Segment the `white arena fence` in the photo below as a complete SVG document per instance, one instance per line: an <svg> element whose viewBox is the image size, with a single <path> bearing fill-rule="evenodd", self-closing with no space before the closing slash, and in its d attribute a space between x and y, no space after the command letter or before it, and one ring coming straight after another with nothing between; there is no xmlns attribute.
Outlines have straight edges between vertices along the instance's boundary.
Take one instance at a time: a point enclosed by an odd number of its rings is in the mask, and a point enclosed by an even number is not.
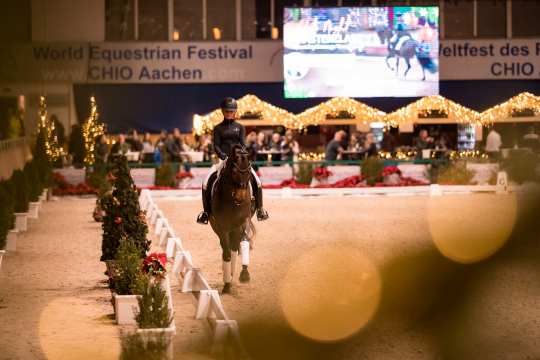
<svg viewBox="0 0 540 360"><path fill-rule="evenodd" d="M165 216L153 199L153 192L144 188L139 195L139 203L142 210L146 211L148 223L157 239L159 247L164 248L168 261L172 265L170 271L173 283L181 283L181 292L193 294L195 302L195 319L207 319L213 333L212 353L221 353L228 339L232 339L235 345L241 352L245 354L239 333L237 322L228 317L222 304L219 293L209 285L200 268L195 267L190 251L184 249L181 239L176 233ZM172 298L169 298L168 302L172 304ZM168 296L171 292L169 287Z"/></svg>

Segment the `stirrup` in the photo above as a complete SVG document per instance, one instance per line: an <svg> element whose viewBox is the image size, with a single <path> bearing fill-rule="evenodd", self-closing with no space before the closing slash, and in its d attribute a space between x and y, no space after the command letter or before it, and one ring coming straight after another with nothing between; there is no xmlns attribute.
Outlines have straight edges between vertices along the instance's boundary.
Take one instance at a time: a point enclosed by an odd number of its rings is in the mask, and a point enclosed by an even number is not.
<svg viewBox="0 0 540 360"><path fill-rule="evenodd" d="M208 224L209 218L209 216L207 212L203 211L198 216L196 222L197 220L197 223L205 225L206 224Z"/></svg>
<svg viewBox="0 0 540 360"><path fill-rule="evenodd" d="M257 216L257 220L259 221L263 221L268 219L269 217L268 213L265 209L261 207L262 208L258 208L256 212Z"/></svg>

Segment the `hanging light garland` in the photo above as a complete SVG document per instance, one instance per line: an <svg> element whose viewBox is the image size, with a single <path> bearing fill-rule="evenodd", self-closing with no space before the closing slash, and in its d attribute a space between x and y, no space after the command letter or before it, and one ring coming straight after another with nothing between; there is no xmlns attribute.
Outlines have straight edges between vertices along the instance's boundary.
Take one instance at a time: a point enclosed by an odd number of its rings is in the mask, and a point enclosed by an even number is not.
<svg viewBox="0 0 540 360"><path fill-rule="evenodd" d="M92 166L95 161L94 151L95 141L96 137L105 133L104 126L99 120L99 114L97 108L97 104L93 95L90 99L90 114L86 121L82 127L82 132L84 139L86 153L84 163L88 166Z"/></svg>
<svg viewBox="0 0 540 360"><path fill-rule="evenodd" d="M238 107L238 114L240 118L245 114L256 115L265 120L269 120L276 125L281 125L288 128L297 128L295 116L292 113L261 100L254 95L248 94L241 98L237 101ZM215 126L223 120L223 116L220 109L217 109L206 115L194 115L193 120L193 130L196 135L200 135L211 132Z"/></svg>
<svg viewBox="0 0 540 360"><path fill-rule="evenodd" d="M480 114L473 110L460 105L439 95L434 95L425 97L411 104L386 115L385 122L392 127L397 127L401 124L408 123L416 123L419 116L427 116L434 111L435 111L453 120L458 123L466 123L481 124Z"/></svg>
<svg viewBox="0 0 540 360"><path fill-rule="evenodd" d="M297 115L297 121L300 125L296 128L301 129L311 125L317 125L326 121L329 116L338 120L341 113L347 114L357 121L366 124L373 122L380 122L386 114L384 112L353 99L346 97L337 97L331 99L316 106L308 109Z"/></svg>
<svg viewBox="0 0 540 360"><path fill-rule="evenodd" d="M39 105L38 114L39 118L38 129L38 136L41 135L46 156L48 161L52 163L56 162L63 154L63 150L59 145L55 127L54 122L48 116L48 112L47 107L46 100L45 96L40 96L39 101Z"/></svg>
<svg viewBox="0 0 540 360"><path fill-rule="evenodd" d="M481 113L480 115L484 123L489 124L506 120L512 117L513 113L526 110L531 110L535 116L540 115L540 97L527 92L523 92L511 98L507 101L501 104L495 106Z"/></svg>

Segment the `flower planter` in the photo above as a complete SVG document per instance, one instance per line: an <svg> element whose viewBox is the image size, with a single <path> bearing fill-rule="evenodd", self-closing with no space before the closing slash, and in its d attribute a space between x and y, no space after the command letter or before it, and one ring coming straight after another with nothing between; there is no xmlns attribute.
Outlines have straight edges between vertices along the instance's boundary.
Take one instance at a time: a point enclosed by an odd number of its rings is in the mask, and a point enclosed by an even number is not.
<svg viewBox="0 0 540 360"><path fill-rule="evenodd" d="M9 251L16 251L16 245L19 231L17 230L9 230L6 241L6 250Z"/></svg>
<svg viewBox="0 0 540 360"><path fill-rule="evenodd" d="M38 214L40 203L38 202L30 202L29 204L28 217L32 219L36 219L38 218Z"/></svg>
<svg viewBox="0 0 540 360"><path fill-rule="evenodd" d="M137 335L139 335L143 346L146 348L150 342L156 343L162 342L166 352L166 359L173 359L173 337L176 333L176 329L173 321L170 327L166 328L137 329Z"/></svg>
<svg viewBox="0 0 540 360"><path fill-rule="evenodd" d="M115 309L116 321L118 325L132 325L136 324L135 317L139 310L138 299L139 295L120 295L114 294L114 305Z"/></svg>
<svg viewBox="0 0 540 360"><path fill-rule="evenodd" d="M21 232L27 231L27 223L28 213L15 213L16 219L15 225L15 229Z"/></svg>
<svg viewBox="0 0 540 360"><path fill-rule="evenodd" d="M5 254L5 250L0 250L0 270L1 268L3 256Z"/></svg>

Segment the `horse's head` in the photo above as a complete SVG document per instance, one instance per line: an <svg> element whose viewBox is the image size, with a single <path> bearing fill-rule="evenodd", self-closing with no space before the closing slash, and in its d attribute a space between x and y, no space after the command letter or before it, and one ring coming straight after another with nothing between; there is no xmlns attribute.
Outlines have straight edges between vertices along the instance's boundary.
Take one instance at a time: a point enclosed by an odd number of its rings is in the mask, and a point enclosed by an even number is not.
<svg viewBox="0 0 540 360"><path fill-rule="evenodd" d="M240 188L247 189L250 180L251 174L251 165L249 159L249 154L243 146L239 145L234 145L231 149L230 153L227 159L227 163L226 165L230 172L231 177L232 181L236 186Z"/></svg>

